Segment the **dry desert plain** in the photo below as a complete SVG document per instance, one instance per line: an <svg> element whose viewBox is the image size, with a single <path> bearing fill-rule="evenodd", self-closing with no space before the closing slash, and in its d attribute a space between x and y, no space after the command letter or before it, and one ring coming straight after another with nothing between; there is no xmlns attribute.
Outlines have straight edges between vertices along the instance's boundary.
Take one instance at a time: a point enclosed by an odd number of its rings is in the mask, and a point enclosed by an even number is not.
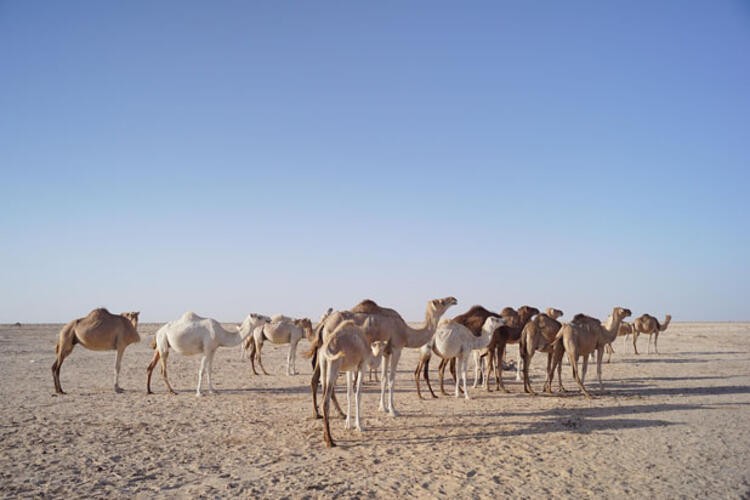
<svg viewBox="0 0 750 500"><path fill-rule="evenodd" d="M214 365L214 382L221 393L198 398L194 395L199 359L170 355L170 378L179 395L168 395L158 371L154 373L154 395L145 395L145 369L151 357L148 339L160 325L139 325L142 341L126 349L120 383L126 393L116 395L112 389L114 352L90 352L78 346L62 367L62 385L69 395L55 396L50 371L59 324L0 326L0 394L2 401L0 424L0 492L2 496L103 497L117 496L166 497L328 497L332 496L489 497L677 497L747 498L750 493L750 323L678 323L659 337L660 354L646 354L646 337L640 338L641 356L618 338L612 362L603 368L605 392L599 395L591 366L587 384L598 397L587 401L574 388L569 366L564 365L563 378L569 394L528 396L509 370L504 375L510 394L472 390L473 400L446 398L418 400L412 375L418 352L406 349L399 365L395 406L402 414L395 419L377 412L377 386L368 383L363 399L364 433L344 432L342 419L334 419L332 432L340 447L326 450L322 438L322 421L311 419L308 360L298 356L299 376L283 375L287 347L265 344L264 363L272 376L253 376L248 361L240 359L240 347L218 350ZM533 385L540 389L545 359L537 354L532 365ZM509 347L508 360L517 359L517 346Z"/></svg>

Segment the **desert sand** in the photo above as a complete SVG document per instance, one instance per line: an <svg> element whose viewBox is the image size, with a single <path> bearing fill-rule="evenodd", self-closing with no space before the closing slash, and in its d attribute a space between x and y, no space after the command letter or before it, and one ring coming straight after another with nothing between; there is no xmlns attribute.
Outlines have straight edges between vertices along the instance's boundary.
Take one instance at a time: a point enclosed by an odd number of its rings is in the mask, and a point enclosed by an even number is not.
<svg viewBox="0 0 750 500"><path fill-rule="evenodd" d="M377 385L368 383L363 399L363 434L343 430L343 420L333 419L332 432L340 447L326 450L322 437L322 421L311 419L310 362L298 355L299 376L283 375L287 346L264 345L263 355L270 376L253 376L248 361L240 359L240 348L219 349L214 362L214 383L221 393L198 398L194 394L200 357L170 356L170 380L180 394L168 395L157 369L153 382L154 395L145 395L145 369L152 355L147 341L160 325L139 325L142 341L126 349L120 382L126 393L113 393L114 352L90 352L78 346L62 366L61 382L68 395L55 396L50 369L59 325L0 326L1 413L0 491L3 497L32 496L102 496L183 497L187 496L298 497L346 496L485 497L492 495L530 497L690 497L735 498L750 495L750 323L674 323L659 338L660 354L646 354L646 337L639 339L640 356L633 355L632 345L617 339L611 363L603 366L604 393L599 393L594 370L590 365L586 383L597 397L587 401L575 388L568 365L563 366L567 394L528 396L510 371L504 373L508 394L471 389L472 399L417 399L412 373L418 359L416 350L405 350L399 366L395 407L402 413L395 419L377 412ZM533 387L541 389L546 355L536 355L532 367ZM518 358L517 346L509 346L508 360ZM302 340L300 352L309 346Z"/></svg>

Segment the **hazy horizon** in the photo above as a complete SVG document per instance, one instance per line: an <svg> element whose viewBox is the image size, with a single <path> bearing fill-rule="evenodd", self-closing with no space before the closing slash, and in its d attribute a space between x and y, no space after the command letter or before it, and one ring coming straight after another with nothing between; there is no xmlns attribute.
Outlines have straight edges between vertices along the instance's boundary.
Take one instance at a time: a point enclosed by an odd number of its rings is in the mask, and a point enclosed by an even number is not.
<svg viewBox="0 0 750 500"><path fill-rule="evenodd" d="M740 1L477 3L426 2L361 4L250 2L72 2L0 2L0 162L3 166L3 195L0 199L0 323L64 323L102 305L113 312L140 310L142 322L170 321L188 310L225 321L238 321L251 312L318 318L326 308L347 309L366 297L393 308L410 321L421 320L427 300L452 295L460 301L445 316L457 315L476 303L495 310L526 304L563 309L567 320L581 311L604 319L615 305L680 321L748 321L749 313L750 185L750 6Z"/></svg>

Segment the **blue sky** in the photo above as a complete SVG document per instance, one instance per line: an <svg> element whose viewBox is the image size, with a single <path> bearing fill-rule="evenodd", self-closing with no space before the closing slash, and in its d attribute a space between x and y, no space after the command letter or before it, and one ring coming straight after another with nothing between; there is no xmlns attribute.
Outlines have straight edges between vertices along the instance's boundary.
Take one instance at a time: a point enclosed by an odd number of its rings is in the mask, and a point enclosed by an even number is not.
<svg viewBox="0 0 750 500"><path fill-rule="evenodd" d="M327 307L348 308L366 296L418 320L428 299L452 294L460 300L452 315L478 302L492 309L527 304L606 316L616 304L681 320L748 320L750 289L750 201L750 3L737 1L609 2L25 2L0 2L0 161L3 177L0 205L0 322L64 322L102 304L114 311L141 310L143 321L167 321L187 310L229 321L253 311L316 317Z"/></svg>

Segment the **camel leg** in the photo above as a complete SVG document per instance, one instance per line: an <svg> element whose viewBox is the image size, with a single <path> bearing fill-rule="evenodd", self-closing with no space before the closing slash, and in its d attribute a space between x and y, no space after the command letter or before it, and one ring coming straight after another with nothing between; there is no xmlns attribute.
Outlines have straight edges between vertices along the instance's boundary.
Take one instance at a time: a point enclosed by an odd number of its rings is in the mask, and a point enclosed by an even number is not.
<svg viewBox="0 0 750 500"><path fill-rule="evenodd" d="M602 368L603 350L604 349L601 348L597 349L597 375L600 388L600 392L602 392L603 394L604 389L601 376Z"/></svg>
<svg viewBox="0 0 750 500"><path fill-rule="evenodd" d="M421 394L420 388L420 384L419 380L424 363L421 359L418 363L414 373L415 382L418 395L419 399L424 399L422 395Z"/></svg>
<svg viewBox="0 0 750 500"><path fill-rule="evenodd" d="M473 388L476 388L479 382L480 365L481 359L479 356L479 352L474 350L473 354L474 366L474 377Z"/></svg>
<svg viewBox="0 0 750 500"><path fill-rule="evenodd" d="M557 365L558 386L559 393L560 392L566 392L566 389L563 387L561 375L562 373L562 362Z"/></svg>
<svg viewBox="0 0 750 500"><path fill-rule="evenodd" d="M658 350L657 345L659 332L657 330L654 335L654 345L655 353L658 354Z"/></svg>
<svg viewBox="0 0 750 500"><path fill-rule="evenodd" d="M581 378L579 376L577 362L577 356L573 351L568 350L568 356L570 363L572 367L573 376L582 391L587 398L591 399L591 395L586 389ZM584 355L583 358L584 367L586 364L588 355Z"/></svg>
<svg viewBox="0 0 750 500"><path fill-rule="evenodd" d="M66 394L61 387L60 376L60 368L65 358L71 354L75 344L75 333L72 326L70 324L65 326L60 334L58 342L56 346L56 359L51 368L56 392L58 394Z"/></svg>
<svg viewBox="0 0 750 500"><path fill-rule="evenodd" d="M256 353L257 351L256 346L254 341L252 341L249 345L249 353L246 355L249 357L254 375L259 375L259 374L256 369L255 363Z"/></svg>
<svg viewBox="0 0 750 500"><path fill-rule="evenodd" d="M163 377L166 386L171 394L177 394L175 390L172 387L168 379L167 366L167 360L169 351L165 349L165 350L159 352L159 357L161 364L161 373Z"/></svg>
<svg viewBox="0 0 750 500"><path fill-rule="evenodd" d="M445 359L441 359L438 369L439 375L440 389L442 394L447 396L448 395L445 390L444 387L444 375L446 363L447 363Z"/></svg>
<svg viewBox="0 0 750 500"><path fill-rule="evenodd" d="M429 367L430 359L427 359L424 364L423 371L423 375L431 394L433 398L437 398L437 396L434 392L431 386L431 384L429 378Z"/></svg>
<svg viewBox="0 0 750 500"><path fill-rule="evenodd" d="M519 342L519 357L516 363L516 381L518 382L522 380L522 370L521 363L522 351L522 347Z"/></svg>
<svg viewBox="0 0 750 500"><path fill-rule="evenodd" d="M328 448L337 446L331 437L329 421L330 403L333 390L333 386L338 372L337 367L329 366L329 361L325 361L321 364L326 365L321 368L321 376L323 380L323 398L324 396L323 407L324 433L324 440Z"/></svg>
<svg viewBox="0 0 750 500"><path fill-rule="evenodd" d="M159 351L155 349L152 359L147 368L147 394L152 394L150 386L152 374L153 370L158 362L160 357L159 355Z"/></svg>
<svg viewBox="0 0 750 500"><path fill-rule="evenodd" d="M290 351L291 371L291 375L295 375L299 373L297 371L296 368L296 355L297 345L299 341L299 339L296 340L296 341L290 344Z"/></svg>
<svg viewBox="0 0 750 500"><path fill-rule="evenodd" d="M460 397L459 396L460 376L457 376L455 379L455 393L454 397L456 398ZM456 362L457 366L458 364L458 359ZM458 368L460 369L460 365ZM460 371L459 372L460 375Z"/></svg>
<svg viewBox="0 0 750 500"><path fill-rule="evenodd" d="M363 429L360 420L361 390L362 380L364 373L363 369L364 363L359 370L359 376L355 388L354 399L355 397L355 429L362 433Z"/></svg>
<svg viewBox="0 0 750 500"><path fill-rule="evenodd" d="M395 410L394 397L394 390L397 366L401 355L401 349L396 350L392 350L390 358L388 389L389 410L388 412L390 416L394 417L398 416L398 412Z"/></svg>
<svg viewBox="0 0 750 500"><path fill-rule="evenodd" d="M354 372L350 371L346 371L346 384L347 388L346 391L347 411L345 423L344 427L347 431L351 429L351 396L353 384L353 380Z"/></svg>
<svg viewBox="0 0 750 500"><path fill-rule="evenodd" d="M203 377L206 368L206 364L207 358L205 353L201 358L201 362L198 374L198 382L196 392L196 396L198 397L202 396L201 390Z"/></svg>
<svg viewBox="0 0 750 500"><path fill-rule="evenodd" d="M637 350L637 346L636 344L639 333L637 331L633 333L633 342L634 352L637 356L639 354Z"/></svg>
<svg viewBox="0 0 750 500"><path fill-rule="evenodd" d="M216 351L214 350L207 355L207 376L209 391L210 394L215 394L219 392L214 388L212 382L212 371L213 361Z"/></svg>
<svg viewBox="0 0 750 500"><path fill-rule="evenodd" d="M584 355L583 357L582 368L581 380L585 385L585 378L587 373L587 369L590 355Z"/></svg>
<svg viewBox="0 0 750 500"><path fill-rule="evenodd" d="M392 354L384 353L383 352L383 356L381 370L381 390L379 406L379 411L386 412L385 395L389 376L388 375L388 369L390 361Z"/></svg>
<svg viewBox="0 0 750 500"><path fill-rule="evenodd" d="M317 401L317 389L319 385L320 381L321 371L320 367L320 363L315 363L313 367L313 371L310 384L313 402L313 418L315 419L322 418L318 410ZM312 355L317 359L317 352Z"/></svg>
<svg viewBox="0 0 750 500"><path fill-rule="evenodd" d="M120 393L125 392L119 386L119 374L121 366L121 363L124 351L124 347L118 347L115 360L114 379L114 389L115 393Z"/></svg>
<svg viewBox="0 0 750 500"><path fill-rule="evenodd" d="M528 346L527 348L521 352L522 359L521 360L523 365L522 370L523 372L524 390L526 393L534 395L535 393L530 383L529 372L530 363L534 353L534 349L529 352ZM548 358L547 372L549 370L549 356Z"/></svg>
<svg viewBox="0 0 750 500"><path fill-rule="evenodd" d="M258 363L264 375L270 375L265 369L262 363L262 355L261 357L262 344L261 344L257 346L256 347L256 354Z"/></svg>
<svg viewBox="0 0 750 500"><path fill-rule="evenodd" d="M460 371L463 382L463 387L465 399L469 400L470 398L467 387L467 373L468 359L469 359L468 355L462 354L457 360L457 364L460 364Z"/></svg>
<svg viewBox="0 0 750 500"><path fill-rule="evenodd" d="M506 393L509 392L504 386L502 376L503 367L502 366L502 361L504 357L506 346L506 344L501 342L501 343L497 348L497 352L495 372L496 378L496 389L502 391Z"/></svg>

